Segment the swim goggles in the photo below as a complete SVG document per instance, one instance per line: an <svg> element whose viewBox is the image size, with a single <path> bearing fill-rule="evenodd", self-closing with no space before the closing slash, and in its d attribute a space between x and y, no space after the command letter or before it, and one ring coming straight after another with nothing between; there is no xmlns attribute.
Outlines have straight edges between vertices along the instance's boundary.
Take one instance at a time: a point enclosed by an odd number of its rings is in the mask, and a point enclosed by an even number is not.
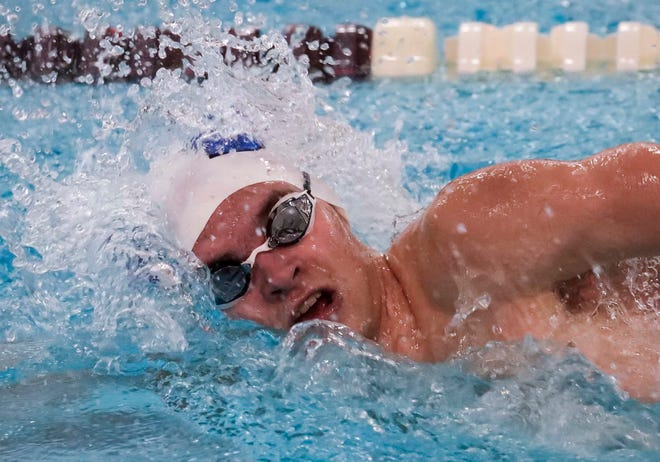
<svg viewBox="0 0 660 462"><path fill-rule="evenodd" d="M266 230L267 239L263 244L253 250L248 258L239 265L226 265L212 271L210 280L213 293L217 305L224 305L236 300L245 294L249 286L251 278L251 269L259 253L266 252L281 246L288 246L297 243L311 230L314 219L314 208L316 201L311 192L309 175L303 171L304 191L285 195L274 205L269 214Z"/></svg>

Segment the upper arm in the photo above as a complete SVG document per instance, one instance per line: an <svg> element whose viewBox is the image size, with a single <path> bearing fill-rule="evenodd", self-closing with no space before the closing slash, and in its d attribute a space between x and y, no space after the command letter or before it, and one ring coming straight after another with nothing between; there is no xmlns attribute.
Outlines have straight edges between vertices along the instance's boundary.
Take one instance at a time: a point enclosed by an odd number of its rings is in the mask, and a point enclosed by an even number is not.
<svg viewBox="0 0 660 462"><path fill-rule="evenodd" d="M596 265L604 265L627 258L660 254L660 146L651 144L633 144L614 148L578 162L531 160L503 164L477 171L456 180L445 187L420 219L400 240L409 250L406 256L418 265L416 270L427 292L441 286L444 296L454 300L466 282L491 291L515 287L521 290L545 288L560 280L572 277Z"/></svg>

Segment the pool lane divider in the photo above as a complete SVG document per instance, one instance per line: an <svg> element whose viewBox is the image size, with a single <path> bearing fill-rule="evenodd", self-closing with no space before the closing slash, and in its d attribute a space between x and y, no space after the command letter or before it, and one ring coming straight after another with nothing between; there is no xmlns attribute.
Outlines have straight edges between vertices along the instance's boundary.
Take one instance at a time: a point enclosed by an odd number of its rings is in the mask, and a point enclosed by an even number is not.
<svg viewBox="0 0 660 462"><path fill-rule="evenodd" d="M529 73L550 69L571 72L649 71L660 67L660 33L654 26L635 22L620 22L615 33L602 37L590 33L586 22L569 22L553 27L547 35L539 33L538 24L533 22L519 22L501 27L479 22L461 23L456 36L448 37L444 42L444 64L450 73L460 75L497 71ZM87 84L118 81L137 82L144 78L153 78L159 69L183 69L184 77L202 80L204 75L194 75L195 56L184 55L185 48L177 34L154 27L140 27L132 31L110 28L96 36L87 32L81 40L74 39L66 30L51 27L37 29L33 34L18 42L8 33L0 33L0 80L29 79L45 83L78 82ZM373 28L351 23L337 25L331 37L326 37L320 29L312 25L292 24L285 27L284 35L295 57L306 65L312 81L329 83L338 78L349 77L355 80L370 78L425 76L433 73L441 63L437 45L435 24L428 18L398 17L380 19ZM229 30L236 39L218 45L227 65L268 66L267 50L255 51L250 42L260 37L260 29Z"/></svg>
<svg viewBox="0 0 660 462"><path fill-rule="evenodd" d="M606 72L619 71L646 71L660 67L660 32L652 26L634 22L620 22L615 33L602 38L590 33L588 24L584 22L570 22L554 26L548 35L540 34L536 22L521 22L498 28L488 24L475 22L461 24L458 35L447 39L444 45L447 65L459 74L470 74L483 71L511 71L517 73L533 72L544 69L556 69L566 72L579 72L598 70Z"/></svg>
<svg viewBox="0 0 660 462"><path fill-rule="evenodd" d="M166 30L162 31L154 27L144 27L127 34L110 27L101 36L93 36L86 32L82 40L75 40L65 31L59 28L37 29L34 34L17 43L11 35L0 35L0 79L30 79L45 83L59 83L73 81L90 84L101 80L106 82L119 81L138 81L143 78L153 78L159 68L175 69L183 67L185 58L180 45L178 36Z"/></svg>

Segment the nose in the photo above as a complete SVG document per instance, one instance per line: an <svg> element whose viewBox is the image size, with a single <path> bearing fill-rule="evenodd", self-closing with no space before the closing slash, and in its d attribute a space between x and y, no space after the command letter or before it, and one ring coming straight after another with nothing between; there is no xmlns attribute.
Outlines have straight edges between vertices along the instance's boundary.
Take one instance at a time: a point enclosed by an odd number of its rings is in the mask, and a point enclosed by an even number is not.
<svg viewBox="0 0 660 462"><path fill-rule="evenodd" d="M300 269L294 256L290 255L286 248L277 248L269 251L260 253L257 257L252 270L253 273L252 282L255 288L258 289L264 299L269 302L275 302L283 300L294 287L297 282L297 277Z"/></svg>

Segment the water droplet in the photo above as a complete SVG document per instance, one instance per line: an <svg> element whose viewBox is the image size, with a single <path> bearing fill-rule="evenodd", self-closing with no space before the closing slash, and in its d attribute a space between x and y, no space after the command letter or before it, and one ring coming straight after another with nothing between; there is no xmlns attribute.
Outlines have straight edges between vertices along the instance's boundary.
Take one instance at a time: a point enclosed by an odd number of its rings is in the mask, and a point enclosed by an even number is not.
<svg viewBox="0 0 660 462"><path fill-rule="evenodd" d="M28 117L28 112L21 108L14 108L12 112L12 114L16 120L23 121L25 121Z"/></svg>
<svg viewBox="0 0 660 462"><path fill-rule="evenodd" d="M17 202L24 206L29 207L32 203L32 199L30 189L26 185L19 183L12 188L12 193Z"/></svg>
<svg viewBox="0 0 660 462"><path fill-rule="evenodd" d="M319 49L319 43L318 39L307 43L307 48L308 46L309 50L315 51Z"/></svg>
<svg viewBox="0 0 660 462"><path fill-rule="evenodd" d="M491 297L490 295L486 293L487 294L483 294L476 299L475 309L486 309L490 306L491 302Z"/></svg>
<svg viewBox="0 0 660 462"><path fill-rule="evenodd" d="M10 82L10 85L12 89L12 93L14 97L19 98L24 94L22 87L14 82L13 86Z"/></svg>
<svg viewBox="0 0 660 462"><path fill-rule="evenodd" d="M87 32L94 32L98 28L102 18L103 18L103 13L95 8L83 8L78 14L78 19Z"/></svg>

